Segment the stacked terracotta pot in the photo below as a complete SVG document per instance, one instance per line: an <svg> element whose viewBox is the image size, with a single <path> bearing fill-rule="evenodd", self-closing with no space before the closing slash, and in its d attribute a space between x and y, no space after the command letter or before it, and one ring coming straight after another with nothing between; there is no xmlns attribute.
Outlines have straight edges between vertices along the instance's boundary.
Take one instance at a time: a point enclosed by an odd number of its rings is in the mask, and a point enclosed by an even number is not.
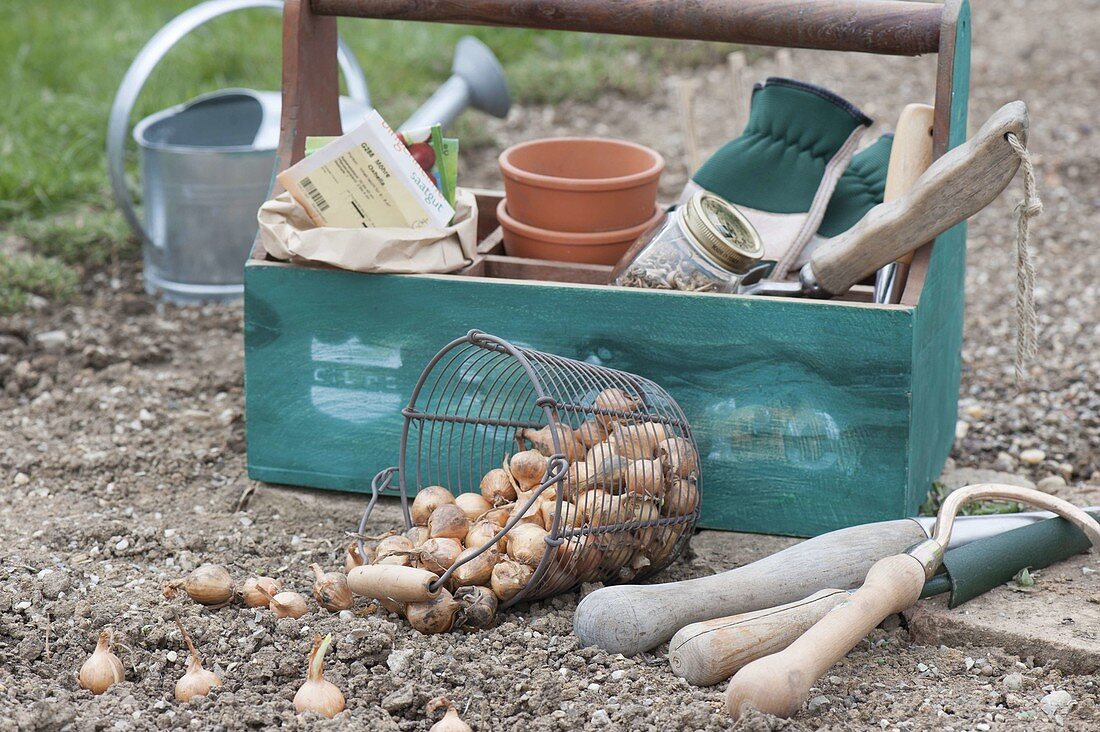
<svg viewBox="0 0 1100 732"><path fill-rule="evenodd" d="M656 151L631 142L602 138L564 137L535 140L519 144L504 151L499 160L504 180L506 198L499 203L497 213L503 232L505 250L510 256L605 265L614 265L636 238L660 218L662 213L656 203L659 178L664 168L664 159Z"/></svg>

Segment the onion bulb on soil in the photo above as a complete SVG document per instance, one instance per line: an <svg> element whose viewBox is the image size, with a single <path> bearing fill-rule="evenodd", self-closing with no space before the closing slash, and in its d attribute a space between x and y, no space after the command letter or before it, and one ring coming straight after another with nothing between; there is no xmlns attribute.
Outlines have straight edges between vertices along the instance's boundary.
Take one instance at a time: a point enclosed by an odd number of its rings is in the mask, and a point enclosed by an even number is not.
<svg viewBox="0 0 1100 732"><path fill-rule="evenodd" d="M170 599L175 596L177 589L182 588L191 599L203 605L220 607L229 603L233 597L233 581L228 571L220 565L204 564L192 571L186 578L169 582L164 588L164 596Z"/></svg>
<svg viewBox="0 0 1100 732"><path fill-rule="evenodd" d="M683 478L689 477L698 468L698 453L690 441L682 437L669 437L657 444L657 455L668 467L672 475Z"/></svg>
<svg viewBox="0 0 1100 732"><path fill-rule="evenodd" d="M536 450L526 450L506 458L504 468L515 482L517 491L529 491L539 485L546 473L548 461L545 455Z"/></svg>
<svg viewBox="0 0 1100 732"><path fill-rule="evenodd" d="M519 431L517 437L521 443L526 442L531 444L532 448L547 457L560 453L570 462L585 458L586 446L578 440L571 427L564 424L556 425L547 425L539 429L524 428ZM557 450L554 442L557 435Z"/></svg>
<svg viewBox="0 0 1100 732"><path fill-rule="evenodd" d="M358 540L348 545L345 555L344 569L346 574L354 568L358 566L362 566L374 558L371 557L365 557L360 552L358 546ZM368 555L372 553L368 547L364 546L367 551Z"/></svg>
<svg viewBox="0 0 1100 732"><path fill-rule="evenodd" d="M349 609L353 606L353 595L348 585L346 575L339 572L324 572L317 563L309 565L315 576L315 580L312 590L313 597L321 607L331 612L337 612Z"/></svg>
<svg viewBox="0 0 1100 732"><path fill-rule="evenodd" d="M524 564L534 567L538 565L547 549L545 541L549 533L539 525L530 524L518 524L512 528L506 536L508 555L513 559Z"/></svg>
<svg viewBox="0 0 1100 732"><path fill-rule="evenodd" d="M78 678L79 684L82 688L90 691L95 695L101 694L114 684L122 681L124 677L124 668L121 661L110 649L110 634L109 630L102 630L99 636L95 650L82 665L79 671Z"/></svg>
<svg viewBox="0 0 1100 732"><path fill-rule="evenodd" d="M418 566L438 575L443 573L453 565L463 550L463 544L456 539L442 537L429 539L412 551L408 552L409 556L416 560Z"/></svg>
<svg viewBox="0 0 1100 732"><path fill-rule="evenodd" d="M187 670L183 676L177 682L174 689L175 698L179 701L186 702L195 697L207 695L212 688L223 684L222 680L216 673L203 669L201 657L197 651L189 635L183 626L181 621L177 618L176 622L190 654Z"/></svg>
<svg viewBox="0 0 1100 732"><path fill-rule="evenodd" d="M457 710L449 700L444 697L438 697L430 701L426 705L429 716L434 715L439 708L444 706L448 708L445 715L430 728L429 732L473 732L472 728L460 718Z"/></svg>
<svg viewBox="0 0 1100 732"><path fill-rule="evenodd" d="M507 557L494 566L491 578L491 588L500 601L505 602L509 600L522 590L530 580L534 573L534 568L518 562Z"/></svg>
<svg viewBox="0 0 1100 732"><path fill-rule="evenodd" d="M498 506L516 499L516 492L509 475L503 468L494 468L483 476L479 486L482 497L493 506Z"/></svg>
<svg viewBox="0 0 1100 732"><path fill-rule="evenodd" d="M439 506L431 514L428 520L428 530L431 538L451 538L461 541L465 536L469 528L470 521L461 508L451 503Z"/></svg>
<svg viewBox="0 0 1100 732"><path fill-rule="evenodd" d="M467 492L461 494L455 498L455 503L466 515L471 522L476 520L492 508L490 502L480 494Z"/></svg>
<svg viewBox="0 0 1100 732"><path fill-rule="evenodd" d="M498 600L495 594L488 588L484 586L464 586L457 589L454 594L454 598L461 606L456 616L455 627L466 627L478 629L484 629L490 627L493 623L498 605Z"/></svg>
<svg viewBox="0 0 1100 732"><path fill-rule="evenodd" d="M298 619L307 612L308 608L306 599L299 593L291 591L284 591L271 596L269 600L269 607L278 619L288 617Z"/></svg>
<svg viewBox="0 0 1100 732"><path fill-rule="evenodd" d="M413 523L419 526L427 525L431 514L439 507L443 505L454 504L455 498L449 490L441 486L429 486L422 489L416 494L411 507L411 516Z"/></svg>
<svg viewBox="0 0 1100 732"><path fill-rule="evenodd" d="M611 434L609 441L616 453L630 460L649 460L655 457L658 445L668 437L664 424L653 422L630 424L617 424L612 427Z"/></svg>
<svg viewBox="0 0 1100 732"><path fill-rule="evenodd" d="M465 546L469 548L478 548L487 544L491 541L500 530L501 526L486 519L481 519L471 524L464 541ZM494 546L500 545L498 541Z"/></svg>
<svg viewBox="0 0 1100 732"><path fill-rule="evenodd" d="M639 400L620 388L609 388L600 392L595 399L594 404L597 409L621 412L635 412L640 405ZM626 418L618 415L597 414L596 419L607 428L612 424Z"/></svg>
<svg viewBox="0 0 1100 732"><path fill-rule="evenodd" d="M319 635L315 635L308 663L307 679L295 694L293 702L297 713L312 711L329 718L333 717L345 709L345 699L341 691L333 684L324 678L323 662L332 638L331 634L323 638Z"/></svg>
<svg viewBox="0 0 1100 732"><path fill-rule="evenodd" d="M381 540L375 549L375 564L392 564L404 566L408 566L410 561L407 553L415 548L413 541L402 535L395 535Z"/></svg>
<svg viewBox="0 0 1100 732"><path fill-rule="evenodd" d="M423 602L413 603L407 603L405 607L405 616L413 628L424 634L436 634L448 632L453 627L455 616L460 607L447 589L440 589L439 594L434 598Z"/></svg>
<svg viewBox="0 0 1100 732"><path fill-rule="evenodd" d="M265 607L269 605L270 597L279 591L281 584L278 580L263 576L254 576L246 579L235 586L234 593L241 603L248 607Z"/></svg>
<svg viewBox="0 0 1100 732"><path fill-rule="evenodd" d="M457 566L451 576L450 580L455 587L459 587L475 585L487 585L490 581L493 568L499 559L499 553L492 549L486 550L477 556L465 561L479 550L479 546L463 550L456 562Z"/></svg>

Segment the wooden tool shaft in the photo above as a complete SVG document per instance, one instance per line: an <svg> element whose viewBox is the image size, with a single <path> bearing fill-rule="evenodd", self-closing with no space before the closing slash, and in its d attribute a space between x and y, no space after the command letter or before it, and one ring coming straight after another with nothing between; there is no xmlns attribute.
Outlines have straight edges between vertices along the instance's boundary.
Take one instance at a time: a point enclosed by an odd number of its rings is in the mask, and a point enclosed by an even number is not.
<svg viewBox="0 0 1100 732"><path fill-rule="evenodd" d="M429 585L438 578L433 572L422 569L397 565L374 564L356 567L351 570L347 577L349 588L356 594L375 599L387 599L403 603L410 602L423 602L432 599L438 595L438 590L432 591Z"/></svg>
<svg viewBox="0 0 1100 732"><path fill-rule="evenodd" d="M943 7L937 4L901 2L897 0L821 0L795 3L772 0L696 0L690 3L672 0L312 0L312 10L318 14L573 31L765 45L904 55L935 53L938 49Z"/></svg>
<svg viewBox="0 0 1100 732"><path fill-rule="evenodd" d="M734 675L727 690L727 709L734 718L738 718L746 704L773 715L789 717L799 710L806 699L812 685L885 618L908 608L918 600L925 581L925 572L919 561L906 554L899 554L877 561L869 572L863 586L849 597L848 601L837 606L785 649L747 664Z"/></svg>
<svg viewBox="0 0 1100 732"><path fill-rule="evenodd" d="M875 207L856 225L817 250L809 263L819 285L834 295L842 294L866 276L906 254L981 210L999 195L1013 178L1021 162L1004 137L1011 133L1026 143L1028 124L1026 106L1017 100L1006 105L996 112L971 139L950 151L933 163L903 196Z"/></svg>
<svg viewBox="0 0 1100 732"><path fill-rule="evenodd" d="M574 616L574 629L582 645L596 645L610 652L630 656L650 649L668 640L681 628L691 623L767 608L801 599L809 592L831 587L845 589L858 586L875 560L903 551L927 535L916 521L902 519L857 526L818 536L747 565L711 576L677 582L653 585L626 585L606 587L589 594L580 603Z"/></svg>
<svg viewBox="0 0 1100 732"><path fill-rule="evenodd" d="M688 625L677 632L669 643L669 659L673 672L696 686L710 686L726 680L747 663L785 648L832 609L849 598L849 592L842 590L824 589L806 598L784 605Z"/></svg>
<svg viewBox="0 0 1100 732"><path fill-rule="evenodd" d="M910 190L923 173L929 168L932 162L934 107L926 104L909 104L903 109L896 126L889 159L883 198L884 202L892 201ZM912 251L901 256L898 260L908 265L914 256Z"/></svg>

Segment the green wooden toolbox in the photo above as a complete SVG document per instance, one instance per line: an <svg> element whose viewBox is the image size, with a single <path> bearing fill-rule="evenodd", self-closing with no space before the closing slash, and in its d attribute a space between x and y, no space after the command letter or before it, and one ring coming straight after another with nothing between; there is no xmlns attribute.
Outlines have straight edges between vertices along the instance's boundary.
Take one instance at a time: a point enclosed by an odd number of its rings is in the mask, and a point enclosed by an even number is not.
<svg viewBox="0 0 1100 732"><path fill-rule="evenodd" d="M481 255L466 271L452 275L370 275L272 261L258 245L245 270L246 407L249 475L256 480L329 489L368 491L374 473L395 463L401 436L402 410L423 367L441 346L473 327L538 349L638 373L664 386L684 409L700 444L705 478L702 527L808 536L854 524L913 515L941 469L953 441L960 378L966 226L953 228L917 252L901 305L877 305L859 288L845 301L824 301L642 290L604 286L610 268L504 257L495 220L496 193L479 192ZM940 155L966 138L970 42L970 10L965 0L940 4L889 0L825 0L790 3L776 0L644 0L474 0L467 2L399 0L287 0L284 16L283 114L279 164L282 169L302 158L305 135L338 135L336 33L337 15L628 34L901 55L938 53L933 154Z"/></svg>

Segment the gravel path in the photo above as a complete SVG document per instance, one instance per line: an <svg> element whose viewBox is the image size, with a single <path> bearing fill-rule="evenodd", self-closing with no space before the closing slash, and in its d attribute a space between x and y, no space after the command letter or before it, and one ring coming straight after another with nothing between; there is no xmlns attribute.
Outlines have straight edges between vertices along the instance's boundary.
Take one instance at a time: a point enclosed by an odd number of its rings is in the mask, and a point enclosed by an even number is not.
<svg viewBox="0 0 1100 732"><path fill-rule="evenodd" d="M270 572L306 592L311 560L333 565L362 505L361 498L260 486L244 510L234 510L245 488L240 309L233 306L183 310L155 305L141 293L135 270L94 278L80 303L61 311L47 308L0 323L0 588L0 729L311 728L428 730L424 704L438 692L451 695L477 730L621 729L625 730L728 729L720 687L697 690L671 675L661 653L631 660L577 647L570 628L577 596L565 596L509 614L490 632L424 638L383 613L346 621L315 611L295 622L233 607L214 612L163 601L160 585L205 561L223 562L236 574ZM1036 229L1041 353L1022 392L1012 385L1014 259L1011 212L1021 192L1019 183L971 224L960 438L953 457L955 478L974 469L1008 471L1075 500L1100 501L1100 251L1100 159L1094 115L1100 104L1100 2L1093 0L1010 1L976 7L972 126L1010 99L1023 98L1032 110L1032 138L1046 210ZM810 707L789 723L754 715L741 729L1094 729L1100 726L1100 692L1094 676L1065 674L1036 654L1012 655L993 646L916 646L903 626L877 631L819 684ZM657 146L673 163L663 185L673 193L685 175L671 81L667 96L643 106L610 97L593 105L527 109L492 127L503 143L555 131L613 133ZM792 74L835 87L888 128L903 103L931 98L932 59L886 59L794 52ZM296 717L289 701L300 682L312 633L335 633L328 674L348 694L349 713L332 722ZM675 579L727 568L791 543L784 539L741 540L707 531L665 578ZM73 676L103 625L113 626L122 644L127 680L99 698L79 690ZM170 618L177 607L200 649L227 682L219 693L187 705L176 705L170 694L187 658ZM718 67L700 75L699 133L712 146L729 136L726 71ZM467 183L495 185L491 150L471 158ZM387 506L378 524L398 521ZM775 64L762 60L761 77Z"/></svg>

